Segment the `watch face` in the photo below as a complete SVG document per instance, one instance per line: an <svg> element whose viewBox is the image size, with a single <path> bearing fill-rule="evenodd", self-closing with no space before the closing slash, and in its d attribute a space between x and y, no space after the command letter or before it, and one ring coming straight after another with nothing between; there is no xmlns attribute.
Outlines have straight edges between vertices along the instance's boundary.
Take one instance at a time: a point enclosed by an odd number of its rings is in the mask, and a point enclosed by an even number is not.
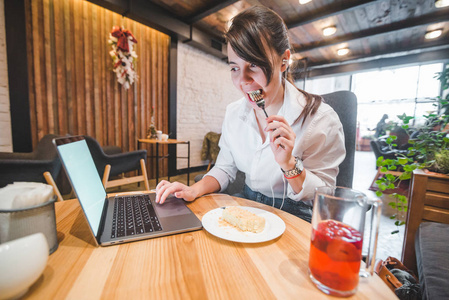
<svg viewBox="0 0 449 300"><path fill-rule="evenodd" d="M304 168L303 165L302 160L297 157L296 158L296 168L301 172L302 172Z"/></svg>

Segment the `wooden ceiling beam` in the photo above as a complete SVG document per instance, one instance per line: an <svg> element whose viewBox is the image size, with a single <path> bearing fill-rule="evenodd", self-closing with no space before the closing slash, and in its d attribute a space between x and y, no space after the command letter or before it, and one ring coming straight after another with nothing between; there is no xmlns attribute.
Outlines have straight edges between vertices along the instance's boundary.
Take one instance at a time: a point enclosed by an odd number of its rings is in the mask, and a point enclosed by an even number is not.
<svg viewBox="0 0 449 300"><path fill-rule="evenodd" d="M329 65L343 64L351 62L366 60L365 61L376 59L374 58L379 57L384 57L392 54L391 50L387 49L387 50L375 52L368 55L363 54L359 55L353 55L340 60L329 61L329 60L322 61L311 63L310 62L308 68L315 68L324 66ZM410 54L414 52L426 52L435 50L441 48L449 48L449 38L441 38L441 39L428 42L424 44L410 46L399 48L395 48L396 57L403 55Z"/></svg>
<svg viewBox="0 0 449 300"><path fill-rule="evenodd" d="M380 58L367 61L347 62L348 63L337 65L331 65L327 67L316 68L308 71L307 79L308 78L333 75L338 74L353 73L359 71L363 71L371 69L381 68L402 65L422 63L427 63L449 61L449 47L431 51L427 51L415 54L405 55L396 57Z"/></svg>
<svg viewBox="0 0 449 300"><path fill-rule="evenodd" d="M286 24L289 29L297 27L323 19L339 14L362 8L367 5L371 3L376 2L376 0L363 0L359 1L342 1L343 3L339 2L335 2L330 5L322 7L314 11L313 14L310 14L306 17L299 17L298 19L291 21Z"/></svg>
<svg viewBox="0 0 449 300"><path fill-rule="evenodd" d="M186 18L185 22L189 24L192 24L212 14L217 12L222 9L235 3L239 1L240 0L228 0L224 1L218 0L219 1L214 1L212 4L207 7L206 7L197 13L193 15Z"/></svg>
<svg viewBox="0 0 449 300"><path fill-rule="evenodd" d="M195 29L190 25L176 17L173 13L147 0L87 0L90 2L108 9L136 21L176 38L180 41L190 43L206 52L215 56L221 59L226 56L226 48L224 44L209 34Z"/></svg>
<svg viewBox="0 0 449 300"><path fill-rule="evenodd" d="M301 47L295 47L293 52L298 53L315 50L320 48L338 45L338 44L375 36L410 28L442 22L449 21L449 7L444 9L439 9L429 14L422 16L408 19L393 23L367 29L358 32L345 35L327 40L325 40Z"/></svg>

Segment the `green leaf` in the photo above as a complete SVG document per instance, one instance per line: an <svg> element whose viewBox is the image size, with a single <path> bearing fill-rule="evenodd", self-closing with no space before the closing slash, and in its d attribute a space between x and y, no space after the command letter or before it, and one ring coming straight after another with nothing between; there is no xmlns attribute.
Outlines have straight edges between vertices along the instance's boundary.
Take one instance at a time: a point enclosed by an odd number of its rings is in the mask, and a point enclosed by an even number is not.
<svg viewBox="0 0 449 300"><path fill-rule="evenodd" d="M399 230L395 230L391 232L391 234L395 234L399 233Z"/></svg>
<svg viewBox="0 0 449 300"><path fill-rule="evenodd" d="M404 165L407 163L408 163L408 159L404 158L399 158L401 159L398 159L399 164Z"/></svg>
<svg viewBox="0 0 449 300"><path fill-rule="evenodd" d="M411 178L411 173L407 172L402 173L399 177L399 180L407 180Z"/></svg>
<svg viewBox="0 0 449 300"><path fill-rule="evenodd" d="M385 165L390 165L394 164L395 161L391 159L387 159L384 161Z"/></svg>
<svg viewBox="0 0 449 300"><path fill-rule="evenodd" d="M381 170L381 172L386 172L389 170L385 167L382 167Z"/></svg>
<svg viewBox="0 0 449 300"><path fill-rule="evenodd" d="M380 197L384 194L380 191L376 191L375 195L376 193L376 196Z"/></svg>
<svg viewBox="0 0 449 300"><path fill-rule="evenodd" d="M394 181L396 178L397 177L391 174L387 174L389 173L385 174L386 179L389 181Z"/></svg>
<svg viewBox="0 0 449 300"><path fill-rule="evenodd" d="M409 165L404 165L403 168L405 172L409 172L413 171L412 167Z"/></svg>
<svg viewBox="0 0 449 300"><path fill-rule="evenodd" d="M398 198L398 200L405 204L407 203L407 197L403 195L399 195Z"/></svg>

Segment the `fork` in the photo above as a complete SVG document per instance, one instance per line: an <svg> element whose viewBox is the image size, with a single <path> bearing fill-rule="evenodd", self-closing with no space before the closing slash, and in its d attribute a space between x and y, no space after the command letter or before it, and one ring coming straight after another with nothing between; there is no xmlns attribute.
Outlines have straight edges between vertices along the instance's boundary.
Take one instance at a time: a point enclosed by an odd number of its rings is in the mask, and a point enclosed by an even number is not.
<svg viewBox="0 0 449 300"><path fill-rule="evenodd" d="M250 98L254 101L259 108L263 109L264 112L267 118L268 118L268 115L265 110L265 101L263 97L260 92L260 90L256 90L249 93Z"/></svg>
<svg viewBox="0 0 449 300"><path fill-rule="evenodd" d="M265 101L263 97L260 92L260 90L256 90L249 93L249 95L252 101L254 101L259 108L263 109L264 113L268 119L268 115L266 111L265 110ZM285 149L285 146L281 144L280 145L281 148Z"/></svg>

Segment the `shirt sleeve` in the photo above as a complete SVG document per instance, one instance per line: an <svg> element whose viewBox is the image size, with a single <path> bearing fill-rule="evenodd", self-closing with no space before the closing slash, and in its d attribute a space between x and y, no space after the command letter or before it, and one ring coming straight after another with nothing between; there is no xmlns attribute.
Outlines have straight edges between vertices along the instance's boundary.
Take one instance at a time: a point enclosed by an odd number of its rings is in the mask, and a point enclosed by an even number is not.
<svg viewBox="0 0 449 300"><path fill-rule="evenodd" d="M301 200L310 205L314 197L315 189L320 186L331 186L336 184L336 177L338 174L340 164L344 159L346 155L346 151L344 143L344 134L342 126L337 114L332 109L320 116L315 117L311 124L308 128L304 138L301 142L307 145L304 149L303 153L294 153L302 159L306 176L301 192L296 194L289 184L287 194L290 199L297 201Z"/></svg>

